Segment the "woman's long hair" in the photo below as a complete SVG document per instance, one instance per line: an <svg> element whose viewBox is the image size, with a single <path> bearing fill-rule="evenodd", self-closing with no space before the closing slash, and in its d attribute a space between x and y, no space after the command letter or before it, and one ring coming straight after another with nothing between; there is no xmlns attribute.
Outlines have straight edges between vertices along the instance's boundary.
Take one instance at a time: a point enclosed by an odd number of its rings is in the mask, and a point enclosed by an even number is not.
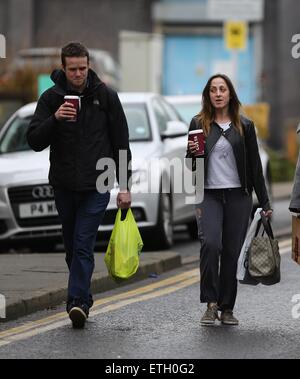
<svg viewBox="0 0 300 379"><path fill-rule="evenodd" d="M229 115L234 126L238 130L241 135L243 135L243 131L241 122L240 117L240 111L241 103L239 100L233 85L230 79L226 75L222 74L216 74L209 79L203 91L202 96L202 109L197 117L199 122L202 126L204 133L207 137L210 131L211 125L215 118L215 110L211 102L210 97L210 89L212 80L218 78L222 78L226 83L229 89L230 94L229 109Z"/></svg>

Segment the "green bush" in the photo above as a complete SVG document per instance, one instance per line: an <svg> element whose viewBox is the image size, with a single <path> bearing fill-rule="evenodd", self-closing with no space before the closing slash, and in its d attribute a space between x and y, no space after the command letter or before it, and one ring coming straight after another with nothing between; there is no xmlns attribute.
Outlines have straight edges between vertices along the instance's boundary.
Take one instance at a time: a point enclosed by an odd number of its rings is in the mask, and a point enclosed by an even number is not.
<svg viewBox="0 0 300 379"><path fill-rule="evenodd" d="M270 160L270 166L272 182L282 182L293 181L294 179L294 175L296 166L295 163L288 160L284 154L285 153L275 151L268 148L268 152Z"/></svg>

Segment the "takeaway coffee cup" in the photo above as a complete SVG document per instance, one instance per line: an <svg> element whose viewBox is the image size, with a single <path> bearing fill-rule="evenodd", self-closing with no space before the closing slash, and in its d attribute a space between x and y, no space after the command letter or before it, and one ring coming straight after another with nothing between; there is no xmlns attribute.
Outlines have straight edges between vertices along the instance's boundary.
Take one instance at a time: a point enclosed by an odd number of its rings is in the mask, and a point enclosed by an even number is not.
<svg viewBox="0 0 300 379"><path fill-rule="evenodd" d="M189 132L189 136L188 139L196 144L196 151L194 154L194 156L204 156L205 150L205 137L202 129L198 129L200 130L194 130Z"/></svg>
<svg viewBox="0 0 300 379"><path fill-rule="evenodd" d="M80 98L79 96L67 95L64 97L65 102L72 103L74 107L76 110L76 116L71 119L69 119L66 121L75 122L77 121L77 115L80 110Z"/></svg>

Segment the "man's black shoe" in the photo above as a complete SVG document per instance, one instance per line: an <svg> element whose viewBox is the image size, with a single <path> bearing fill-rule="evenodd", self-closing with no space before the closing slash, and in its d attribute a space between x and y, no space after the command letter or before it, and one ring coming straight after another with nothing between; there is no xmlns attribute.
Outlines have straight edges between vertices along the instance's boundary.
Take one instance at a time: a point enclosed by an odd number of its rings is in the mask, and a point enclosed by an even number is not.
<svg viewBox="0 0 300 379"><path fill-rule="evenodd" d="M88 317L89 313L89 307L82 302L81 299L73 299L73 300L67 303L67 311L71 320L73 324L73 328L83 328Z"/></svg>
<svg viewBox="0 0 300 379"><path fill-rule="evenodd" d="M86 320L87 320L87 315L84 310L80 307L73 306L69 312L69 318L71 319L73 326L74 329L80 329L84 328Z"/></svg>

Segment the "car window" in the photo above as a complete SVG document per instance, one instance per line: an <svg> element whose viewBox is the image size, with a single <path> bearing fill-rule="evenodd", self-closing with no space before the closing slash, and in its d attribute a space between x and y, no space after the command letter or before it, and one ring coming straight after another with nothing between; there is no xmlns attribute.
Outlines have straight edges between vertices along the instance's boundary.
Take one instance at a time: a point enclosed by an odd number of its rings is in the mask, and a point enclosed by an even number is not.
<svg viewBox="0 0 300 379"><path fill-rule="evenodd" d="M131 142L151 140L151 133L148 116L145 105L141 104L124 104L123 107L127 119L129 131L129 138ZM1 139L0 144L0 153L10 153L30 150L26 136L27 129L32 118L33 117L22 118L16 117L12 122Z"/></svg>
<svg viewBox="0 0 300 379"><path fill-rule="evenodd" d="M179 104L174 104L174 106L181 117L185 122L189 124L194 116L200 112L201 108L201 106L197 103L177 103Z"/></svg>
<svg viewBox="0 0 300 379"><path fill-rule="evenodd" d="M167 123L170 119L166 113L161 103L156 99L155 98L152 102L153 109L159 128L160 133L164 132L167 128Z"/></svg>
<svg viewBox="0 0 300 379"><path fill-rule="evenodd" d="M27 142L26 134L29 124L31 120L31 117L24 118L16 117L12 122L6 131L1 139L0 144L0 153L8 153L24 151L31 150Z"/></svg>
<svg viewBox="0 0 300 379"><path fill-rule="evenodd" d="M169 121L182 121L182 120L179 114L173 106L166 102L167 101L162 100L162 105L164 108L166 112L169 117Z"/></svg>
<svg viewBox="0 0 300 379"><path fill-rule="evenodd" d="M0 99L0 131L5 124L5 123L15 111L16 111L23 105L21 100L17 99Z"/></svg>
<svg viewBox="0 0 300 379"><path fill-rule="evenodd" d="M126 117L128 125L129 131L129 138L130 142L134 142L151 140L151 131L146 106L143 104L130 104L122 103L123 107Z"/></svg>

